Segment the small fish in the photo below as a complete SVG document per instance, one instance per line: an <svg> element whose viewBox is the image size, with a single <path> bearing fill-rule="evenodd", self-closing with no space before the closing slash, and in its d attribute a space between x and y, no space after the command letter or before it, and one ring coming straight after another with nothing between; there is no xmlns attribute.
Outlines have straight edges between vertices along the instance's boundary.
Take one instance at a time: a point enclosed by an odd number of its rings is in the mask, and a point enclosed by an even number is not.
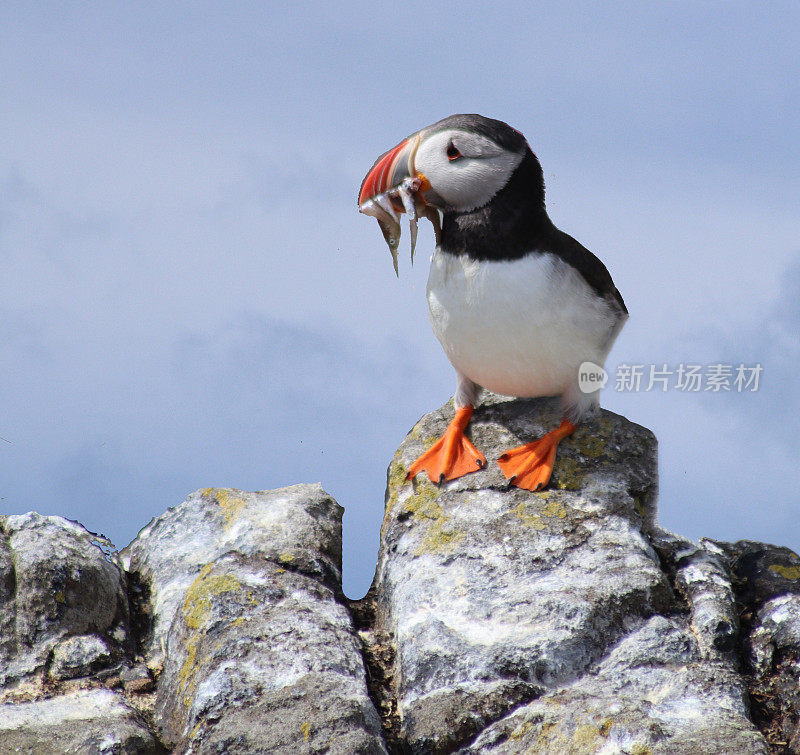
<svg viewBox="0 0 800 755"><path fill-rule="evenodd" d="M440 211L432 206L426 206L425 209L424 214L430 221L434 227L435 241L438 246L441 240L441 233L442 229L441 224L442 220Z"/></svg>
<svg viewBox="0 0 800 755"><path fill-rule="evenodd" d="M393 267L397 277L399 278L398 259L398 251L400 232L400 226L398 222L391 226L387 225L379 219L379 224L385 240L389 247L390 253L392 257Z"/></svg>
<svg viewBox="0 0 800 755"><path fill-rule="evenodd" d="M401 229L399 222L399 207L393 200L401 202L404 213L408 214L411 242L411 262L413 266L418 230L418 221L420 217L428 217L433 223L438 243L440 231L439 217L437 212L425 204L418 195L421 183L419 177L407 177L400 185L367 200L360 205L359 209L362 213L376 218L391 253L395 273L399 278L398 261L398 252Z"/></svg>
<svg viewBox="0 0 800 755"><path fill-rule="evenodd" d="M418 225L416 217L409 220L409 224L411 245L411 263L413 267L414 260L415 248L417 239Z"/></svg>
<svg viewBox="0 0 800 755"><path fill-rule="evenodd" d="M405 210L409 218L409 224L411 244L411 264L413 264L418 231L418 219L420 215L424 216L425 206L418 197L417 192L420 186L420 180L416 177L410 177L405 179L401 185L396 189Z"/></svg>
<svg viewBox="0 0 800 755"><path fill-rule="evenodd" d="M408 215L410 220L416 220L416 214L415 199L408 187L406 187L405 182L399 186L396 193L399 195L405 211ZM407 182L410 179L406 179Z"/></svg>
<svg viewBox="0 0 800 755"><path fill-rule="evenodd" d="M384 206L384 202L378 200L385 199L385 195L382 197L375 197L364 202L359 208L362 213L376 218L385 240L389 248L392 257L395 273L399 278L398 259L398 250L401 233L401 228L399 222L399 217L396 212L388 213ZM390 200L386 199L386 203L390 204Z"/></svg>
<svg viewBox="0 0 800 755"><path fill-rule="evenodd" d="M399 222L399 213L395 210L390 197L394 195L397 192L387 192L387 193L375 196L374 200L388 215L392 217L395 222Z"/></svg>

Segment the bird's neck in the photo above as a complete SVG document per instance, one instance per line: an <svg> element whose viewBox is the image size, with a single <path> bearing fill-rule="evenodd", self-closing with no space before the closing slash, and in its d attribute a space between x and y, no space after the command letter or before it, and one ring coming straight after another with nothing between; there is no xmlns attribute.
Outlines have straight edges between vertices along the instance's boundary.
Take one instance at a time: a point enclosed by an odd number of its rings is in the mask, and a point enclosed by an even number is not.
<svg viewBox="0 0 800 755"><path fill-rule="evenodd" d="M539 161L529 150L504 188L496 194L490 202L482 207L468 212L444 212L441 236L438 246L442 251L459 256L463 255L478 260L500 260L517 259L542 246L553 227L545 209L543 176Z"/></svg>

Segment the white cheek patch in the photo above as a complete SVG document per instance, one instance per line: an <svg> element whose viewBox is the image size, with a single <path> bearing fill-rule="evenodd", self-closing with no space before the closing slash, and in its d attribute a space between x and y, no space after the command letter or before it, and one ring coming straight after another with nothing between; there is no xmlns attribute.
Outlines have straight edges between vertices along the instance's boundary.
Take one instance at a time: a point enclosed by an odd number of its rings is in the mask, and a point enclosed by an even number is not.
<svg viewBox="0 0 800 755"><path fill-rule="evenodd" d="M439 192L450 205L462 211L470 211L486 204L505 186L521 159L521 155L503 153L493 158L479 159L464 158L452 164L449 184Z"/></svg>
<svg viewBox="0 0 800 755"><path fill-rule="evenodd" d="M435 192L452 208L459 211L469 211L485 205L503 188L522 159L522 153L515 153L504 150L485 138L459 131L445 131L422 139L415 160L415 168L426 176ZM446 153L447 145L452 141L463 155L455 160L448 160Z"/></svg>

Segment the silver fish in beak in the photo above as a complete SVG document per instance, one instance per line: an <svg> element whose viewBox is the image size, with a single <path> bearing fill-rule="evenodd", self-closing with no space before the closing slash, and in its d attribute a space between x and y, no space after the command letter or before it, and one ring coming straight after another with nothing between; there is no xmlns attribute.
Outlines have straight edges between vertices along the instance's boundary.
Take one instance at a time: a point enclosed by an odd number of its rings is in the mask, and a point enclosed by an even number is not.
<svg viewBox="0 0 800 755"><path fill-rule="evenodd" d="M401 233L400 214L405 212L409 217L411 244L411 260L413 264L418 229L417 225L419 217L430 217L430 209L420 194L430 186L424 176L415 172L414 157L421 138L419 134L415 134L381 156L375 163L362 183L358 199L360 212L376 218L391 253L395 272L399 278L398 263L398 250ZM434 212L436 219L435 227L438 242L438 213Z"/></svg>

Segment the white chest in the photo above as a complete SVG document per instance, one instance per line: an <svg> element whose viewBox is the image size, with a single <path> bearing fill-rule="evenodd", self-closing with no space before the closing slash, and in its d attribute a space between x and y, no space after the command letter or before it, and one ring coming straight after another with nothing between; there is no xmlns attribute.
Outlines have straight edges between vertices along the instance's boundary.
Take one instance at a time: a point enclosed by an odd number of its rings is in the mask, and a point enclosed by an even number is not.
<svg viewBox="0 0 800 755"><path fill-rule="evenodd" d="M442 253L438 248L432 260L427 288L430 322L453 367L474 382L498 393L515 396L561 395L577 381L578 367L583 361L604 362L617 318L609 305L594 293L578 272L551 254L534 254L509 262L479 262Z"/></svg>

